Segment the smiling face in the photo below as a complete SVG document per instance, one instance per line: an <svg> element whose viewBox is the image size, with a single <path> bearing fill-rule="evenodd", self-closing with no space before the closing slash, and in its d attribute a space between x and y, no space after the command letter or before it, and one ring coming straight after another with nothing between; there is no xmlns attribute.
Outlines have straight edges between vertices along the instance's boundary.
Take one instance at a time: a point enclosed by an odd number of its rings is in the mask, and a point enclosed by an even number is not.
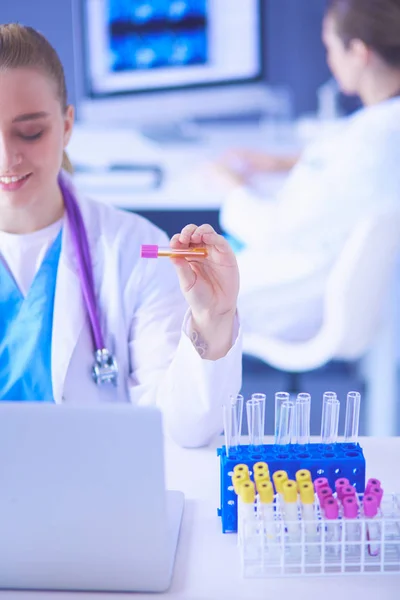
<svg viewBox="0 0 400 600"><path fill-rule="evenodd" d="M61 167L63 150L69 141L73 123L73 110L71 106L64 111L58 96L55 82L47 74L32 68L0 68L0 212L3 206L15 205L22 206L32 203L45 205L57 191L57 178Z"/></svg>

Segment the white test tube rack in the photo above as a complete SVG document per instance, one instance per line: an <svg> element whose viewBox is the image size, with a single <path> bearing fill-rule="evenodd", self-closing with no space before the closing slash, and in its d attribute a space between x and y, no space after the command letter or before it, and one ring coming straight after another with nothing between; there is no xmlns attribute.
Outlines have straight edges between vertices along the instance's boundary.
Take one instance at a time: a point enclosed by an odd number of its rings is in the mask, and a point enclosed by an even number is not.
<svg viewBox="0 0 400 600"><path fill-rule="evenodd" d="M247 578L264 578L278 576L346 575L386 574L400 573L400 494L389 494L385 493L377 516L371 520L359 515L357 519L348 521L339 515L339 519L325 520L317 496L314 505L315 515L313 540L308 539L310 528L310 521L304 521L301 517L301 507L298 501L298 522L300 533L295 541L290 539L287 524L282 511L281 500L277 494L274 498L274 527L275 535L272 542L270 534L268 539L257 509L258 495L255 504L254 516L256 527L244 527L244 532L252 532L248 537L245 533L238 542L243 576ZM347 522L352 529L357 522L359 533L356 540L350 541L347 537ZM372 541L368 536L371 524L373 533L380 532ZM363 495L358 495L359 505ZM334 539L330 536L335 532ZM376 554L371 556L371 550Z"/></svg>

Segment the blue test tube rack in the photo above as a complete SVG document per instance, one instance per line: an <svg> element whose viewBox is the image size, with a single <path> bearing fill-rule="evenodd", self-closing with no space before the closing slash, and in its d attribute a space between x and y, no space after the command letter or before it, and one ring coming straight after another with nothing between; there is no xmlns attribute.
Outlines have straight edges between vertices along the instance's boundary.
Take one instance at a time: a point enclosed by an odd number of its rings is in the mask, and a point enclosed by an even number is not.
<svg viewBox="0 0 400 600"><path fill-rule="evenodd" d="M274 471L285 470L288 474L289 479L295 479L296 472L301 469L309 469L313 481L320 477L326 477L332 490L335 491L335 481L340 478L347 478L350 484L356 488L357 493L363 493L365 489L365 458L362 449L358 443L339 443L331 444L312 443L305 445L291 444L287 446L271 444L265 444L255 449L247 445L240 445L235 449L231 448L227 457L225 445L217 449L217 454L220 458L220 506L218 513L222 521L222 533L237 533L237 496L233 489L231 477L233 473L234 466L238 464L246 464L252 474L254 464L261 461L268 463L271 479Z"/></svg>

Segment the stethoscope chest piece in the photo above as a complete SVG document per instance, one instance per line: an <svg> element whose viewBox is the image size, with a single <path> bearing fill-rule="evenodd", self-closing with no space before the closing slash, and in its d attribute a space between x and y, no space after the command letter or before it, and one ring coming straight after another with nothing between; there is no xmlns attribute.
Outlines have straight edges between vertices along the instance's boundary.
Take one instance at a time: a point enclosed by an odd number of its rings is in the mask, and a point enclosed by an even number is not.
<svg viewBox="0 0 400 600"><path fill-rule="evenodd" d="M92 369L92 376L97 385L108 383L117 386L118 374L118 367L115 358L111 355L107 349L102 349L100 350L96 350L95 355L95 362Z"/></svg>

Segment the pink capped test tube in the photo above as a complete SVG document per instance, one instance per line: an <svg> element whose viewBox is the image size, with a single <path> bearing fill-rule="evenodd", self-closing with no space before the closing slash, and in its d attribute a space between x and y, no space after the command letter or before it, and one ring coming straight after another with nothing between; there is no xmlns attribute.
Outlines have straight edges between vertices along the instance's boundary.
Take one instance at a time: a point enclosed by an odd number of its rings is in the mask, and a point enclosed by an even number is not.
<svg viewBox="0 0 400 600"><path fill-rule="evenodd" d="M374 520L378 513L378 504L377 497L371 494L366 494L363 498L363 511L366 519L371 519L367 524L367 529L366 533L368 541L368 552L370 556L379 556L380 544L376 542L381 539L379 523L374 521Z"/></svg>
<svg viewBox="0 0 400 600"><path fill-rule="evenodd" d="M321 477L316 479L315 479L313 483L314 483L314 488L317 494L318 494L318 490L323 487L329 487L329 483L327 478L323 477Z"/></svg>
<svg viewBox="0 0 400 600"><path fill-rule="evenodd" d="M349 486L344 486L340 487L340 497L343 502L344 498L349 497L349 496L354 497L357 501L357 497L356 490L354 486L348 485Z"/></svg>
<svg viewBox="0 0 400 600"><path fill-rule="evenodd" d="M370 488L372 487L377 488L381 488L381 481L375 478L369 478L367 482L364 493L366 494L368 493Z"/></svg>
<svg viewBox="0 0 400 600"><path fill-rule="evenodd" d="M376 497L378 507L380 507L384 491L381 487L373 487L371 486L368 491L368 494Z"/></svg>
<svg viewBox="0 0 400 600"><path fill-rule="evenodd" d="M349 555L355 556L360 554L360 546L358 543L361 538L360 524L358 520L358 506L357 499L353 496L348 496L343 498L342 504L343 508L343 517L346 545L346 550Z"/></svg>
<svg viewBox="0 0 400 600"><path fill-rule="evenodd" d="M319 500L321 506L324 511L325 509L326 500L333 497L332 489L329 487L320 487L317 493Z"/></svg>
<svg viewBox="0 0 400 600"><path fill-rule="evenodd" d="M340 524L337 522L333 522L338 519L339 515L339 506L336 498L330 497L326 499L324 507L324 516L327 522L326 535L326 550L333 553L336 557L339 553L340 545L339 547L340 535Z"/></svg>
<svg viewBox="0 0 400 600"><path fill-rule="evenodd" d="M162 257L179 258L183 258L206 257L208 253L206 247L192 247L185 249L180 249L168 247L163 247L156 245L142 245L140 254L141 258L158 258Z"/></svg>
<svg viewBox="0 0 400 600"><path fill-rule="evenodd" d="M342 489L345 487L349 486L350 484L349 480L346 478L340 478L335 481L335 488L337 495L337 496L340 500L342 496Z"/></svg>

